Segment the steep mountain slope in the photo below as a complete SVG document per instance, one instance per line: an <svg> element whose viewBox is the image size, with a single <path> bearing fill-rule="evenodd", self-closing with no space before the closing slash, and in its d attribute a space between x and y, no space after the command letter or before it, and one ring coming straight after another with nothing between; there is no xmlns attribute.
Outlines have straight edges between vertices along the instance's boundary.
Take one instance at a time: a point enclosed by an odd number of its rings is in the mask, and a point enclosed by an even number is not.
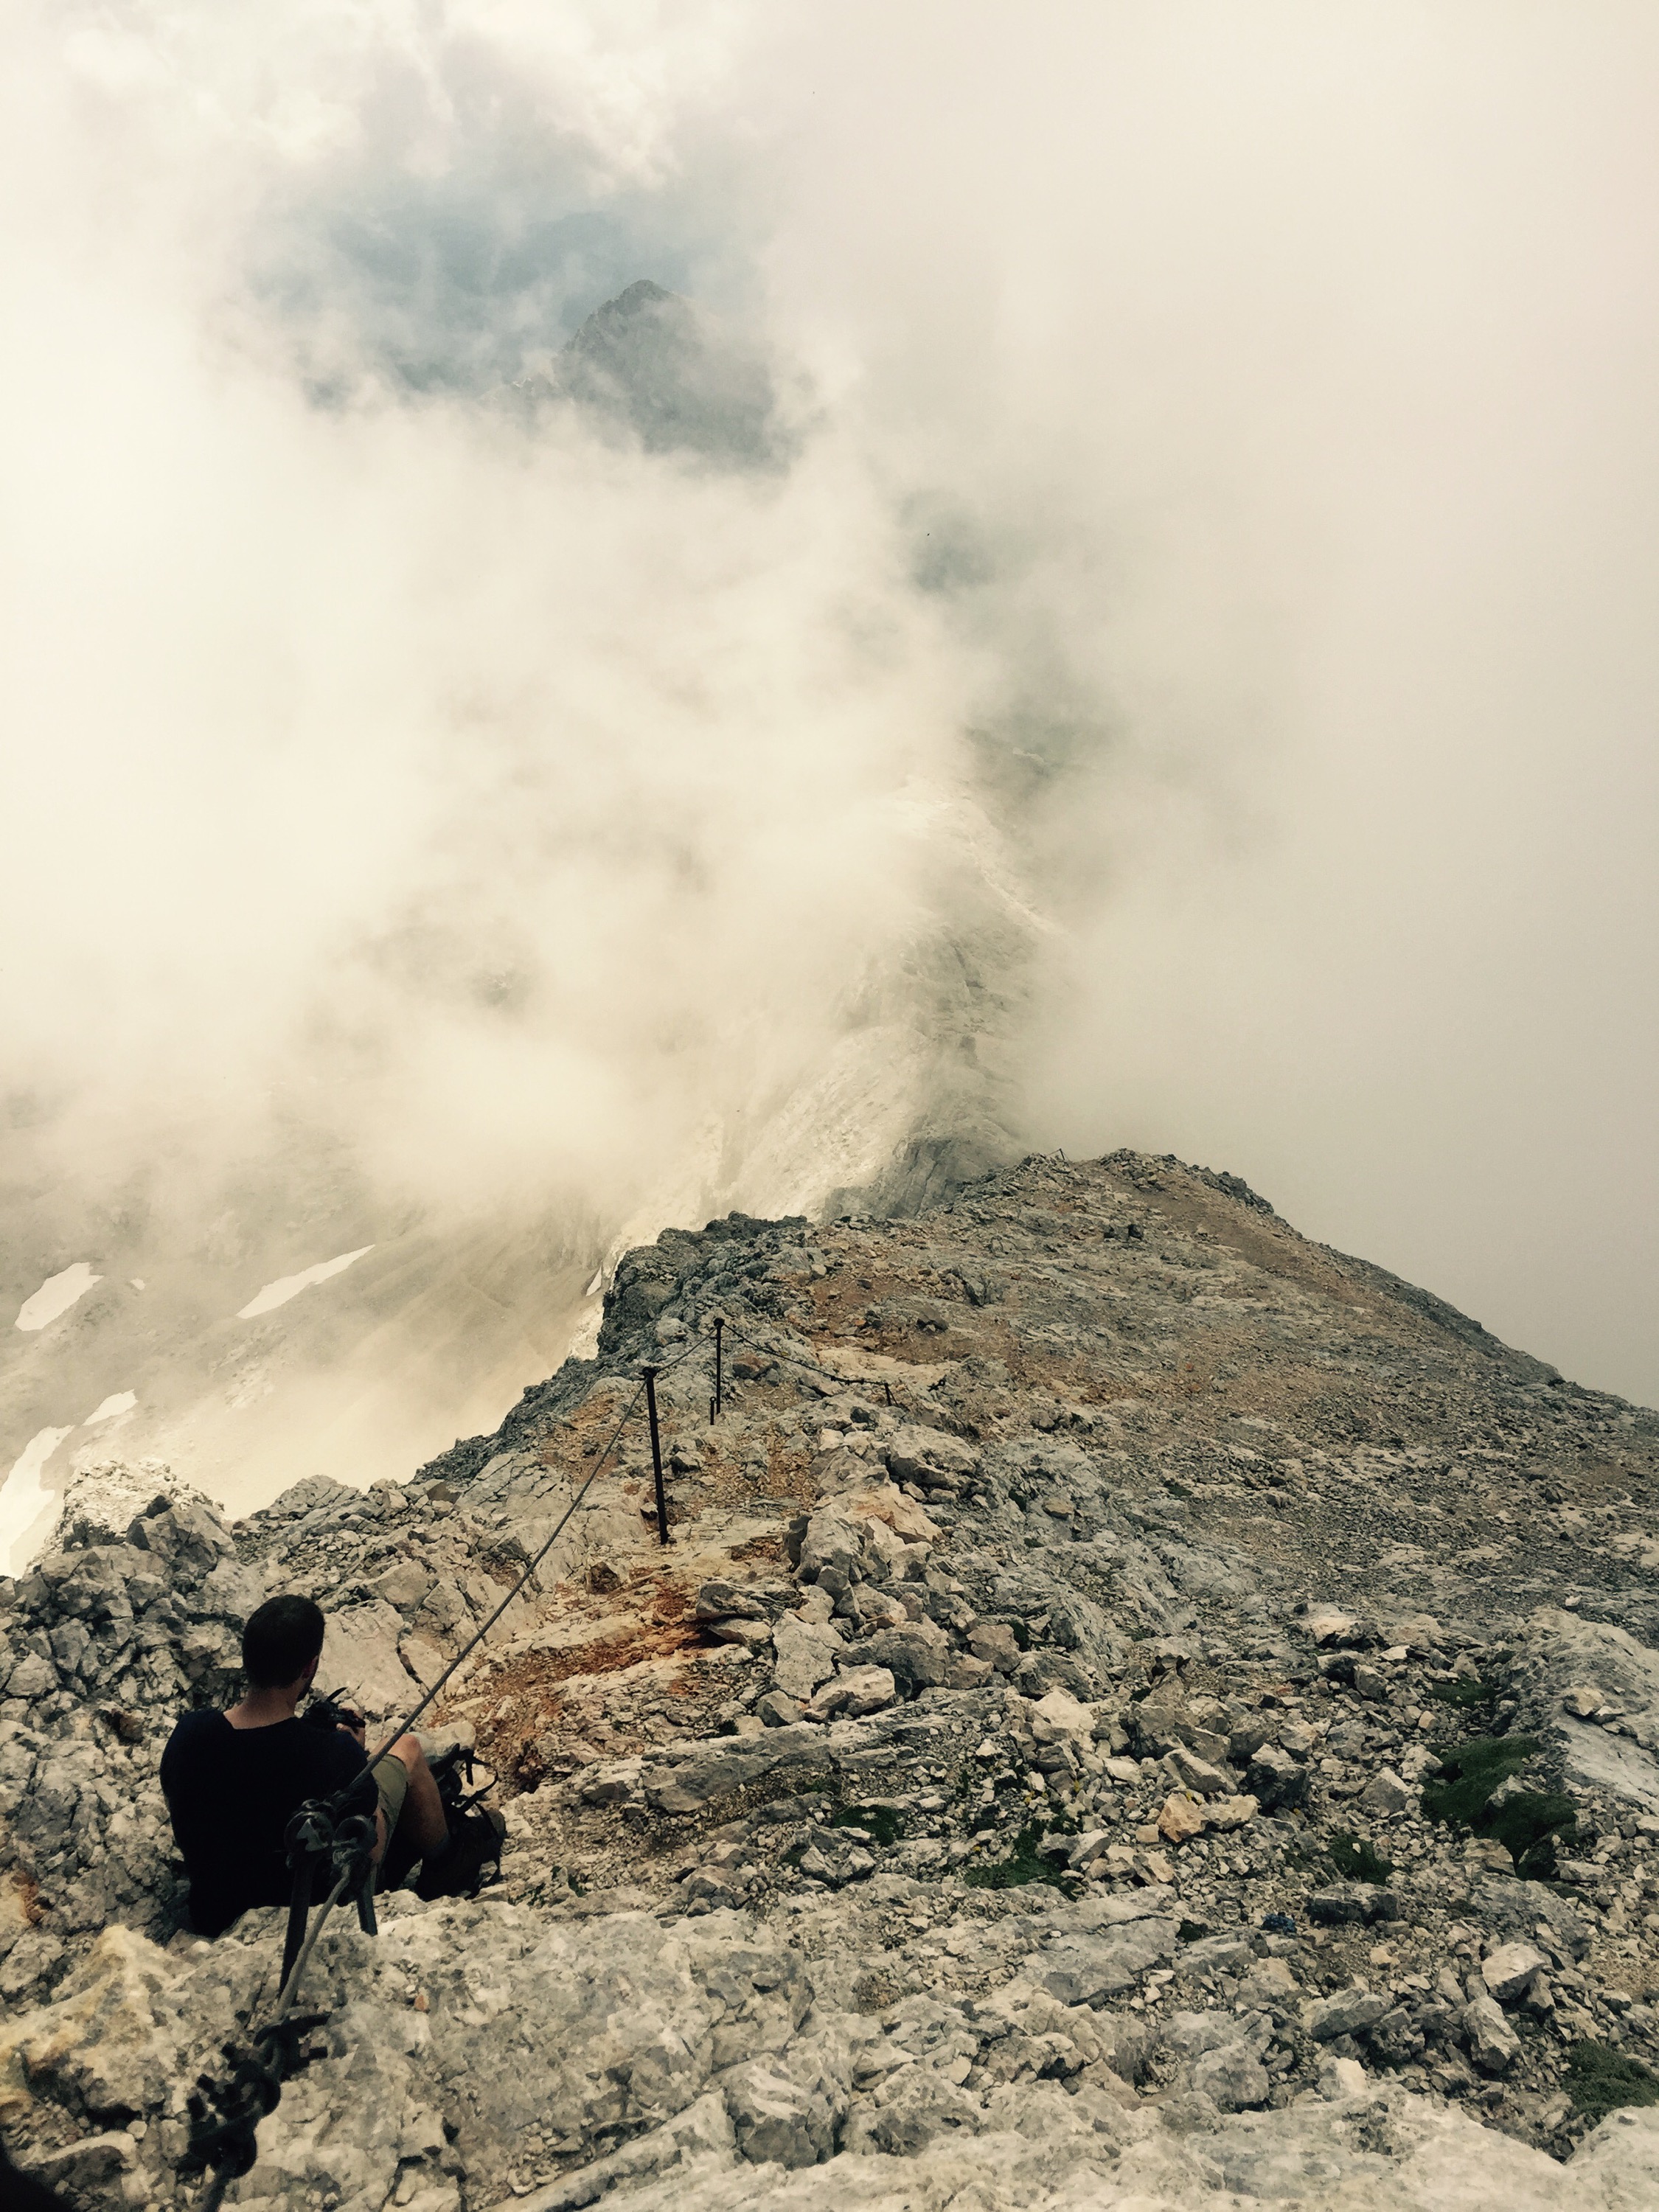
<svg viewBox="0 0 1659 2212"><path fill-rule="evenodd" d="M1637 2206L1659 2186L1659 1534L1653 1515L1659 1419L1569 1382L1412 1285L1303 1239L1236 1179L1134 1154L996 1171L912 1220L717 1221L628 1253L608 1293L597 1352L529 1391L500 1428L367 1495L313 1480L231 1529L203 1502L118 1468L79 1486L52 1553L8 1589L0 1746L13 1905L0 1984L18 2014L0 2036L0 2123L23 2158L82 2194L180 2204L186 2085L272 1993L280 1933L267 1913L212 1948L170 1934L176 1908L153 1771L171 1710L230 1693L238 1621L268 1588L310 1589L331 1610L328 1676L390 1719L437 1675L552 1537L537 1574L427 1717L494 1767L511 1825L501 1885L470 1905L386 1899L380 1938L330 1926L307 1984L325 2049L259 2126L259 2160L229 2199L405 2207L994 2205ZM637 1376L659 1364L672 1543L659 1544ZM715 1317L723 1317L726 1403L712 1419Z"/></svg>
<svg viewBox="0 0 1659 2212"><path fill-rule="evenodd" d="M868 979L808 1063L769 1067L760 1053L729 1124L714 1113L648 1176L600 1202L530 1195L465 1212L416 1206L386 1192L338 1133L299 1122L237 1170L195 1186L178 1171L140 1174L120 1203L65 1177L42 1133L6 1132L0 1198L0 1570L21 1567L45 1540L74 1469L110 1456L158 1459L234 1513L263 1504L295 1480L318 1474L358 1486L405 1474L466 1428L491 1422L574 1343L591 1345L600 1312L598 1290L627 1246L677 1218L732 1206L820 1212L860 1202L908 1212L1011 1152L1007 1085L1001 1071L1026 927L987 860L974 854L950 933L918 938L899 972ZM46 1281L78 1267L85 1291L38 1329L15 1324ZM349 1255L351 1264L261 1311L260 1292Z"/></svg>
<svg viewBox="0 0 1659 2212"><path fill-rule="evenodd" d="M795 441L782 420L772 369L759 352L692 301L642 278L593 311L560 352L549 370L501 387L498 398L529 414L563 401L573 404L614 434L631 435L649 453L694 455L714 465L732 468L778 466L789 458Z"/></svg>
<svg viewBox="0 0 1659 2212"><path fill-rule="evenodd" d="M1054 765L993 699L968 699L942 573L909 574L910 555L945 538L872 508L851 567L799 435L809 408L754 337L643 277L596 309L549 366L465 424L465 471L506 498L483 529L526 610L507 629L534 648L513 675L504 637L461 626L430 666L402 630L392 658L421 699L393 715L413 750L356 833L378 860L281 990L231 985L250 1030L168 987L169 1018L195 1036L192 1078L170 1060L152 1091L103 1037L100 996L63 995L55 1054L11 1068L0 1108L0 1571L33 1554L76 1468L109 1455L158 1460L237 1513L313 1473L362 1487L492 1422L598 1323L592 1289L630 1243L707 1213L910 1210L1021 1149L1012 1073L1034 949L1056 934L1020 885L1019 833ZM24 1315L44 1285L76 1270L85 1294L37 1328ZM349 1261L283 1304L257 1307L268 1285ZM334 893L356 882L361 854L316 862ZM569 531L570 567L540 569L534 548ZM825 550L791 583L779 568L785 544ZM501 600L471 563L452 604ZM595 546L616 530L631 548L594 566ZM356 743L355 704L323 754ZM242 805L221 827L233 844L252 810ZM427 634L424 597L405 616Z"/></svg>
<svg viewBox="0 0 1659 2212"><path fill-rule="evenodd" d="M61 1183L20 1174L0 1195L8 1235L0 1284L0 1477L46 1432L40 1486L0 1486L0 1568L21 1565L45 1540L74 1467L116 1454L161 1459L238 1510L313 1472L362 1483L401 1474L454 1435L457 1419L494 1420L527 1380L558 1360L596 1300L583 1300L605 1246L592 1224L552 1218L429 1219L387 1204L334 1160L296 1146L281 1151L206 1210L157 1206L112 1215ZM94 1279L75 1304L38 1330L17 1328L13 1319L41 1282L77 1261ZM246 1316L266 1286L355 1253L349 1267Z"/></svg>

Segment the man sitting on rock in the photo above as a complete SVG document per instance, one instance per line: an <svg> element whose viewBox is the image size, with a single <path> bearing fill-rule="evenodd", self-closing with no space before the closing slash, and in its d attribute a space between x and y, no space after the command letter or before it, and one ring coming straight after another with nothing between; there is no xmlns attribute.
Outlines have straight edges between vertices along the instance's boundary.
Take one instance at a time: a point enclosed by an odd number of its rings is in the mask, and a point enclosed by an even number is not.
<svg viewBox="0 0 1659 2212"><path fill-rule="evenodd" d="M164 1751L160 1772L174 1832L190 1880L189 1919L198 1934L216 1937L250 1908L287 1905L293 1885L283 1839L287 1823L303 1801L338 1793L367 1767L362 1723L318 1726L297 1717L297 1710L315 1677L325 1638L325 1615L309 1598L290 1595L269 1599L247 1620L241 1644L248 1692L228 1712L193 1711L181 1716ZM484 1862L499 1855L503 1824L497 1814L463 1814L454 1833L417 1737L404 1735L374 1765L378 1842L374 1856L384 1887L389 1870L404 1875L419 1861L418 1892L427 1898L475 1891Z"/></svg>

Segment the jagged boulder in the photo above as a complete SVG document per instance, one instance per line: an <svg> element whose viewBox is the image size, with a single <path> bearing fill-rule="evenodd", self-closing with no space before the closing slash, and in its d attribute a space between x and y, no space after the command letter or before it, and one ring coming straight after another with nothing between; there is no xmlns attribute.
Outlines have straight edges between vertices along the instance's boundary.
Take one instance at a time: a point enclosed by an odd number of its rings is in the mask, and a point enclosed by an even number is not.
<svg viewBox="0 0 1659 2212"><path fill-rule="evenodd" d="M910 1424L899 1427L882 1448L885 1465L896 1481L911 1483L922 1489L956 1493L981 1470L981 1455L962 1440L941 1431Z"/></svg>
<svg viewBox="0 0 1659 2212"><path fill-rule="evenodd" d="M166 2108L178 2084L189 2078L185 2056L203 2046L216 2027L222 2037L234 2031L234 2013L223 1997L196 1985L188 1988L173 1962L143 1937L119 1927L105 1930L50 2003L0 2026L0 2118L15 2122L35 2100L46 2100L107 2129Z"/></svg>
<svg viewBox="0 0 1659 2212"><path fill-rule="evenodd" d="M810 1698L818 1686L831 1678L845 1647L845 1639L835 1622L808 1622L793 1614L785 1614L774 1625L775 1678L778 1691L802 1703Z"/></svg>
<svg viewBox="0 0 1659 2212"><path fill-rule="evenodd" d="M324 1693L340 1694L363 1713L388 1721L415 1703L419 1691L398 1650L404 1624L398 1612L379 1598L330 1613L316 1686Z"/></svg>
<svg viewBox="0 0 1659 2212"><path fill-rule="evenodd" d="M205 1501L186 1495L161 1496L131 1522L127 1533L130 1543L151 1554L174 1581L201 1579L235 1548L228 1528L217 1511Z"/></svg>
<svg viewBox="0 0 1659 2212"><path fill-rule="evenodd" d="M885 1671L897 1686L901 1694L911 1697L945 1682L952 1650L949 1638L930 1621L922 1620L881 1631L848 1649L848 1658L857 1666Z"/></svg>
<svg viewBox="0 0 1659 2212"><path fill-rule="evenodd" d="M735 2066L719 2078L737 2149L748 2161L794 2169L822 2163L835 2155L850 2103L849 2068L844 2037L823 2033L794 2042L785 2051Z"/></svg>

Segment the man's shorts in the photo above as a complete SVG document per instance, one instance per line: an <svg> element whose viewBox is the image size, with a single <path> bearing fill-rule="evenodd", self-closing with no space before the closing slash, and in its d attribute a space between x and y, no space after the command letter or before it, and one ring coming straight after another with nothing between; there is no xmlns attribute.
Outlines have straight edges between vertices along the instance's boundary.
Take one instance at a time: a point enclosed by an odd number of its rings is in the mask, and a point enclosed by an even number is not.
<svg viewBox="0 0 1659 2212"><path fill-rule="evenodd" d="M402 1759L393 1752L386 1752L374 1765L372 1771L376 1784L380 1811L384 1814L388 1844L395 1832L405 1801L409 1783L409 1772Z"/></svg>

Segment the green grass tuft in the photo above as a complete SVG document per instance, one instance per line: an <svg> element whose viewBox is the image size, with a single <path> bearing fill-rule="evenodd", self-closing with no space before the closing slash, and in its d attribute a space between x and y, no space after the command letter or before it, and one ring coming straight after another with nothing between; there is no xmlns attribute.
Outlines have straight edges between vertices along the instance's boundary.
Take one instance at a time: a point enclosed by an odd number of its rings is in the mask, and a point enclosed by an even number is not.
<svg viewBox="0 0 1659 2212"><path fill-rule="evenodd" d="M1436 1700L1454 1708L1464 1709L1491 1703L1498 1694L1497 1686L1477 1679L1459 1678L1450 1681L1430 1683L1427 1694Z"/></svg>
<svg viewBox="0 0 1659 2212"><path fill-rule="evenodd" d="M1540 1748L1536 1740L1522 1736L1478 1738L1442 1753L1436 1776L1423 1785L1422 1800L1425 1814L1431 1820L1484 1832L1480 1825L1486 1801L1502 1781L1520 1771Z"/></svg>
<svg viewBox="0 0 1659 2212"><path fill-rule="evenodd" d="M1379 1886L1385 1885L1394 1873L1393 1863L1380 1856L1369 1843L1344 1832L1334 1836L1328 1847L1328 1856L1338 1875L1345 1880Z"/></svg>
<svg viewBox="0 0 1659 2212"><path fill-rule="evenodd" d="M1550 1879L1555 1872L1557 1840L1569 1840L1576 1832L1576 1813L1570 1799L1556 1792L1528 1791L1512 1797L1493 1813L1486 1811L1486 1801L1500 1783L1521 1771L1539 1748L1536 1740L1522 1736L1479 1738L1442 1753L1436 1776L1424 1784L1422 1801L1426 1817L1500 1842L1510 1850L1519 1875L1527 1879Z"/></svg>
<svg viewBox="0 0 1659 2212"><path fill-rule="evenodd" d="M856 1826L866 1830L884 1847L891 1845L903 1835L903 1821L898 1812L890 1807L842 1804L836 1806L828 1825L834 1826Z"/></svg>
<svg viewBox="0 0 1659 2212"><path fill-rule="evenodd" d="M1011 1857L990 1864L969 1865L963 1869L963 1877L967 1885L994 1889L1006 1889L1035 1882L1059 1887L1073 1893L1079 1886L1079 1878L1057 1863L1042 1856L1038 1848L1041 1838L1052 1831L1028 1823L1016 1835Z"/></svg>
<svg viewBox="0 0 1659 2212"><path fill-rule="evenodd" d="M1567 2053L1568 2091L1577 2111L1595 2124L1619 2107L1659 2104L1659 2080L1644 2065L1612 2045L1593 2041L1582 2041L1571 2046Z"/></svg>
<svg viewBox="0 0 1659 2212"><path fill-rule="evenodd" d="M1556 1849L1558 1840L1567 1840L1577 1832L1577 1815L1571 1801L1562 1794L1549 1792L1530 1792L1510 1798L1492 1815L1482 1817L1480 1831L1508 1847L1520 1875L1527 1880L1553 1879L1557 1870Z"/></svg>

